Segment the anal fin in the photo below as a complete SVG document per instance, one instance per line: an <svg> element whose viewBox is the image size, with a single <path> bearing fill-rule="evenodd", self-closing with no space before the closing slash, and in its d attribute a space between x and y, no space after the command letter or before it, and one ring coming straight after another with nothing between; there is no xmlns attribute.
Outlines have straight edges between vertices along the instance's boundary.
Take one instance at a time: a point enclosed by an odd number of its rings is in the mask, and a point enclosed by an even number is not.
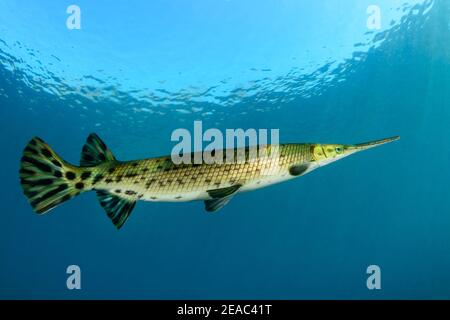
<svg viewBox="0 0 450 320"><path fill-rule="evenodd" d="M117 196L108 192L109 191L97 190L97 196L100 202L100 203L107 213L108 217L110 218L117 229L120 229L129 217L136 203L136 200L128 199Z"/></svg>
<svg viewBox="0 0 450 320"><path fill-rule="evenodd" d="M204 201L206 211L210 212L214 212L219 210L228 203L241 187L241 185L236 185L229 187L209 190L207 191L209 195L212 199Z"/></svg>

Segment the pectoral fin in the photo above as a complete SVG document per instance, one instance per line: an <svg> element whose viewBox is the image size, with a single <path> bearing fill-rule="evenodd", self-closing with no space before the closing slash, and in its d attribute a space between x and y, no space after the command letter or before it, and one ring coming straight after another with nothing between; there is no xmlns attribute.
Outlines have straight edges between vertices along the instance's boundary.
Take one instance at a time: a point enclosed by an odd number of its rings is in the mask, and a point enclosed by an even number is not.
<svg viewBox="0 0 450 320"><path fill-rule="evenodd" d="M310 165L306 163L304 164L298 165L294 165L289 168L289 171L290 175L295 176L299 176L303 174L308 170L309 166Z"/></svg>
<svg viewBox="0 0 450 320"><path fill-rule="evenodd" d="M207 191L208 193L213 199L203 201L205 202L205 207L206 211L210 212L214 212L219 210L228 203L231 199L237 192L240 189L241 185L237 185L229 187L218 189L209 190Z"/></svg>

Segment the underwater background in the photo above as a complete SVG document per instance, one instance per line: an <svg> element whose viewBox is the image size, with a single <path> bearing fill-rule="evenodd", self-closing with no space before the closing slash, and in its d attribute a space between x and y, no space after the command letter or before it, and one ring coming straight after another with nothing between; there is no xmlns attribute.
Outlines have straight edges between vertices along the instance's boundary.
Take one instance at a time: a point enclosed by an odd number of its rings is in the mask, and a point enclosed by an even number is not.
<svg viewBox="0 0 450 320"><path fill-rule="evenodd" d="M67 299L408 299L450 299L450 2L445 0L377 1L224 0L86 1L26 1L0 0L0 177L2 185L0 195L0 298ZM139 202L124 227L117 231L99 204L94 192L86 193L41 216L34 213L22 193L18 172L22 150L32 136L39 136L67 161L78 164L82 147L89 132L96 132L119 159L126 160L169 154L174 144L169 137L176 128L193 129L193 120L203 120L203 128L280 128L280 142L358 143L400 134L402 140L346 158L298 179L235 197L226 207L216 214L205 214L202 202L178 203ZM73 264L81 267L81 290L66 289L66 267ZM381 268L381 290L368 290L366 267L375 264ZM75 3L81 10L81 30L68 30L66 8ZM381 15L381 28L368 28L369 5L378 5Z"/></svg>

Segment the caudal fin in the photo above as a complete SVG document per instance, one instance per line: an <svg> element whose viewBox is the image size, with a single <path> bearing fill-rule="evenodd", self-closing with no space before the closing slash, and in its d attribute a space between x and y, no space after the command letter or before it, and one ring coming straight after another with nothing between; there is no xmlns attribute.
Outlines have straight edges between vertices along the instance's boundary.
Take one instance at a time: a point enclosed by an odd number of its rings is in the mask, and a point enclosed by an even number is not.
<svg viewBox="0 0 450 320"><path fill-rule="evenodd" d="M20 180L24 193L35 212L42 214L50 210L60 204L83 192L84 185L81 183L77 183L76 179L79 169L67 163L58 156L44 141L35 136L27 145L24 150L20 166Z"/></svg>

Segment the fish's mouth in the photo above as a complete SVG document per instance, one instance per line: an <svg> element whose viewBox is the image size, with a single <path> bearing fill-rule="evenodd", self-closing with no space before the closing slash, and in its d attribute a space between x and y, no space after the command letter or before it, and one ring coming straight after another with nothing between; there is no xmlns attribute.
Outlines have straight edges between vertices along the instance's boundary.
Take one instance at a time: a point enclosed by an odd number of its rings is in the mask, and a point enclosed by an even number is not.
<svg viewBox="0 0 450 320"><path fill-rule="evenodd" d="M347 146L346 149L353 152L365 150L378 146L395 141L400 139L400 136L395 136L391 137L379 140L371 141L369 142L352 145Z"/></svg>

